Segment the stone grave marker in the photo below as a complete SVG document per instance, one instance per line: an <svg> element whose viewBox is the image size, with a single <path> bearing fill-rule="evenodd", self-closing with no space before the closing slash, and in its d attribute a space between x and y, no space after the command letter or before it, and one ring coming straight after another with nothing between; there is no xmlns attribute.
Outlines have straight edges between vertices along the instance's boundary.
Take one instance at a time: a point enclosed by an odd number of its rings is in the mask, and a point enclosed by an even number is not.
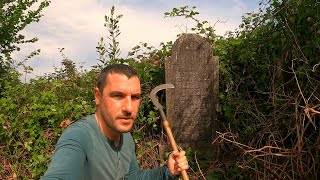
<svg viewBox="0 0 320 180"><path fill-rule="evenodd" d="M212 55L212 47L201 36L194 34L184 34L176 40L172 48L172 56L166 60L165 64L166 78L166 83L171 83L176 87L173 89L166 89L166 109L167 117L170 121L173 133L177 143L183 147L189 147L199 149L206 149L210 148L216 132L215 126L216 116L216 106L218 102L218 89L219 85L218 58Z"/></svg>

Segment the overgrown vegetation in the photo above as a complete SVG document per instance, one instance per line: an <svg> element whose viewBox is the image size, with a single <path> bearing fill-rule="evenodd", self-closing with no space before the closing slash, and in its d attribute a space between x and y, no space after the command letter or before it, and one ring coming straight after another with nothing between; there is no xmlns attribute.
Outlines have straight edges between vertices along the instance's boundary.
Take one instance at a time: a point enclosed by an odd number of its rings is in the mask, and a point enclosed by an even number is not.
<svg viewBox="0 0 320 180"><path fill-rule="evenodd" d="M268 0L261 1L259 11L245 14L243 22L235 32L230 32L224 37L216 36L212 25L205 21L198 20L196 8L181 7L165 13L166 17L187 18L192 25L190 29L186 26L186 30L203 36L212 47L214 52L220 59L220 104L217 108L221 130L213 143L218 144L220 152L218 160L190 149L186 149L192 169L189 174L193 179L316 179L319 175L319 161L320 79L320 4L314 1ZM46 169L55 144L64 129L71 123L86 115L94 112L95 106L92 90L94 86L96 76L102 66L112 63L127 63L136 68L141 78L143 93L140 112L133 131L134 139L137 144L137 154L142 168L152 168L160 165L163 159L159 157L159 142L162 138L158 112L150 102L149 93L154 86L164 83L164 61L171 53L172 42L162 43L158 49L142 43L133 48L126 59L118 59L120 50L117 38L120 34L118 23L123 15L115 15L115 7L111 8L110 16L105 16L105 26L108 32L108 44L102 38L97 47L99 59L96 66L89 70L79 68L62 52L62 66L53 73L32 80L28 83L21 82L21 75L26 76L33 69L24 65L24 60L12 60L11 53L18 49L18 44L31 41L23 41L19 33L27 24L39 20L42 9L48 6L48 1L43 1L38 10L33 12L21 27L16 29L13 35L2 37L13 37L6 40L1 39L0 74L0 179L39 179ZM13 14L22 15L36 1L11 1L6 1L1 3L2 13L8 14L5 18L16 18L16 23L23 18L17 18ZM1 19L0 36L9 29L17 26L10 26L5 19ZM18 65L25 66L22 74L16 69ZM37 50L25 60L38 54L41 51ZM16 13L8 13L15 9Z"/></svg>
<svg viewBox="0 0 320 180"><path fill-rule="evenodd" d="M11 73L15 73L16 69L15 65L16 61L12 59L11 54L16 51L20 50L19 44L33 43L37 41L36 37L30 39L26 39L24 35L20 33L24 29L32 22L38 22L41 16L42 10L49 5L50 1L46 0L40 0L42 1L34 0L28 0L20 1L10 0L0 1L0 65L0 92L2 92L4 85L4 80L10 80L14 81L16 79L11 77ZM36 50L30 54L25 60L29 59L38 54L41 50ZM40 4L37 8L33 9L30 7L36 3ZM19 61L23 62L22 60Z"/></svg>
<svg viewBox="0 0 320 180"><path fill-rule="evenodd" d="M249 13L245 16L239 30L224 38L218 40L215 49L221 60L221 77L220 98L222 103L221 120L225 126L229 127L227 132L221 132L219 138L226 143L231 143L240 150L242 157L238 162L240 168L251 173L239 174L239 178L266 179L317 179L319 175L319 141L320 91L320 70L318 66L320 61L320 35L320 4L313 1L282 1L270 0L261 2L260 12Z"/></svg>

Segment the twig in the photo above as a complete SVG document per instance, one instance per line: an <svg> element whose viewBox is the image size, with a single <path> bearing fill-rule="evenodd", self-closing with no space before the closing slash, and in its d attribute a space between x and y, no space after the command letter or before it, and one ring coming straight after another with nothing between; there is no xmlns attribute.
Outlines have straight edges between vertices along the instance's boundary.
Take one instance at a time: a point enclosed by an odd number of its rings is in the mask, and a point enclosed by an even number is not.
<svg viewBox="0 0 320 180"><path fill-rule="evenodd" d="M202 172L199 164L197 160L196 153L195 154L195 158L198 169L200 173L204 180L206 180L206 179Z"/></svg>
<svg viewBox="0 0 320 180"><path fill-rule="evenodd" d="M298 80L297 77L296 73L295 73L293 64L294 64L292 59L292 63L291 68L294 75L294 77L296 81L300 94L302 97L306 106L308 105L308 103L303 94Z"/></svg>
<svg viewBox="0 0 320 180"><path fill-rule="evenodd" d="M265 146L259 149L249 150L245 152L248 153L260 151L264 151L263 150L268 148L269 149L275 149L279 150L290 151L289 149L284 149L276 147L270 146ZM289 151L288 153L290 153Z"/></svg>
<svg viewBox="0 0 320 180"><path fill-rule="evenodd" d="M227 133L221 133L217 131L216 132L217 134L221 134L213 141L212 145L213 144L220 138L222 138L222 139L237 145L240 147L240 146L245 147L251 149L255 149L251 147L237 142L232 140L230 140L224 137Z"/></svg>
<svg viewBox="0 0 320 180"><path fill-rule="evenodd" d="M305 110L305 112L308 112L306 113L311 112L312 112L312 113L320 115L320 111L314 110L314 108L308 108L308 106Z"/></svg>
<svg viewBox="0 0 320 180"><path fill-rule="evenodd" d="M298 48L300 52L304 58L305 62L309 61L308 60L304 54L299 44L295 35L294 34L294 33L290 27L288 23L286 18L285 17L285 21L288 28L291 33Z"/></svg>
<svg viewBox="0 0 320 180"><path fill-rule="evenodd" d="M312 72L315 72L317 67L318 67L319 64L320 66L320 63L316 64L315 64L312 69Z"/></svg>
<svg viewBox="0 0 320 180"><path fill-rule="evenodd" d="M296 83L298 87L300 94L301 95L303 99L305 104L305 108L304 110L309 120L316 129L316 126L314 122L312 120L309 113L307 112L309 111L305 111L308 109L308 102L305 98L302 92L297 76L295 70L294 72L293 61L292 59L292 63L291 68L294 75L294 77L296 81Z"/></svg>

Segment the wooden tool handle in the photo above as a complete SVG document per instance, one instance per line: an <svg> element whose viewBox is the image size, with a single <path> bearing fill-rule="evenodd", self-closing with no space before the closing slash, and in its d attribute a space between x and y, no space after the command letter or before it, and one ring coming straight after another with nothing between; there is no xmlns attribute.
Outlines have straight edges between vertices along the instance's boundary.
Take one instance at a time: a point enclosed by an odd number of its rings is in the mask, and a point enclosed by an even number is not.
<svg viewBox="0 0 320 180"><path fill-rule="evenodd" d="M170 142L171 146L173 150L173 151L177 151L179 152L178 148L173 135L172 132L169 121L167 120L163 120L163 125L165 130ZM186 170L184 170L180 172L182 173L181 174L183 178L183 180L189 180L188 174L187 174Z"/></svg>

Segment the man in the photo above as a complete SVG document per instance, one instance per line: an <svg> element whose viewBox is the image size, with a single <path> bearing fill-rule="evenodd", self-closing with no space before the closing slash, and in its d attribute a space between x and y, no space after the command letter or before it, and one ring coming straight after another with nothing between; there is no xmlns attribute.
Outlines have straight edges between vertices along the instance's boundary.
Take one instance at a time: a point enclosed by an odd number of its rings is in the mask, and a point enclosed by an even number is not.
<svg viewBox="0 0 320 180"><path fill-rule="evenodd" d="M97 108L95 114L86 117L68 127L62 135L57 144L48 169L42 179L72 179L76 180L85 179L100 180L104 179L108 180L129 179L149 180L176 179L180 172L189 168L184 151L180 152L172 152L168 158L168 163L164 166L156 169L148 170L140 170L138 166L135 151L135 146L130 131L137 116L141 98L141 90L139 77L134 69L127 65L119 64L108 66L102 70L97 81L97 86L94 90L94 95Z"/></svg>

